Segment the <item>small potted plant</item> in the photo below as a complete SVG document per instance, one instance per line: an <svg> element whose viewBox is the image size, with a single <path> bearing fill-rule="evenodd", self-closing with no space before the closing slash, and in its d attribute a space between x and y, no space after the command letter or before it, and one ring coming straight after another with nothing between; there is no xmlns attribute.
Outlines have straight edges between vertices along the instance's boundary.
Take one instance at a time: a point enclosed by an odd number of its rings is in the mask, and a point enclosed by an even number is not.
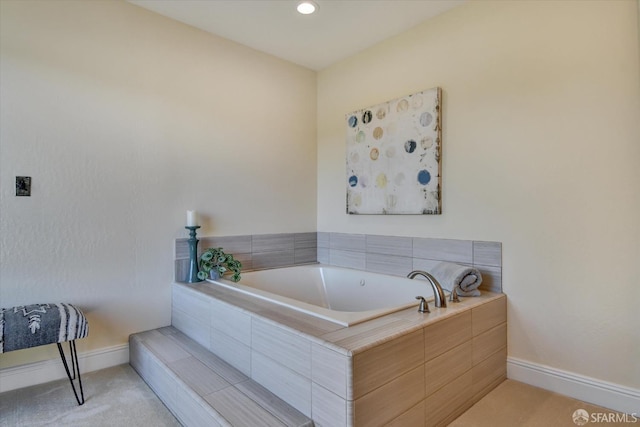
<svg viewBox="0 0 640 427"><path fill-rule="evenodd" d="M221 278L225 274L232 273L231 280L237 283L240 279L241 269L242 265L240 261L234 259L233 254L226 254L223 250L223 248L208 248L200 255L198 278L204 280L208 278L215 279Z"/></svg>

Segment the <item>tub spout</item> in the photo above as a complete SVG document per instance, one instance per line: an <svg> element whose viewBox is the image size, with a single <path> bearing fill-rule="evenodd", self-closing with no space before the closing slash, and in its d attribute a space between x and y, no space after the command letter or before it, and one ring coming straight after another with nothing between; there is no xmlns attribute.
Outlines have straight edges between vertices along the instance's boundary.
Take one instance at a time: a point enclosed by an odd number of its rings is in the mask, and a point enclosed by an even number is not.
<svg viewBox="0 0 640 427"><path fill-rule="evenodd" d="M434 293L435 303L435 307L447 307L446 299L445 294L441 286L435 278L434 276L427 272L419 270L414 270L406 276L410 279L414 279L418 275L425 277L431 285Z"/></svg>

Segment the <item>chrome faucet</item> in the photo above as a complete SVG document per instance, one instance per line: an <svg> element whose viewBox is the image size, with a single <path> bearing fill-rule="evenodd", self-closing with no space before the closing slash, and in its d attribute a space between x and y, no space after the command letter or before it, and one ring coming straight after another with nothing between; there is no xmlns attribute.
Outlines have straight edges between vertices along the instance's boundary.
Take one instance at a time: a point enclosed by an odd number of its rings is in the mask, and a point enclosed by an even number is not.
<svg viewBox="0 0 640 427"><path fill-rule="evenodd" d="M434 276L427 272L419 270L415 270L410 273L406 276L410 279L414 279L416 276L420 275L426 278L430 283L434 293L434 301L436 307L447 307L446 298L445 294L441 286L435 278Z"/></svg>

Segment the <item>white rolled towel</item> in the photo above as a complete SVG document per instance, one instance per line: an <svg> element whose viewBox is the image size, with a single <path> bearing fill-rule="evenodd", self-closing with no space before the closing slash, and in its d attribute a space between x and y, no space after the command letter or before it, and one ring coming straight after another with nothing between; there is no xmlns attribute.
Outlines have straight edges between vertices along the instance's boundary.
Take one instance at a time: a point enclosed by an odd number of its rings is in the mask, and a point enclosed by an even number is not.
<svg viewBox="0 0 640 427"><path fill-rule="evenodd" d="M439 262L430 272L438 281L442 287L450 292L455 288L459 296L480 296L480 292L478 288L482 282L482 276L478 269L471 267L449 262Z"/></svg>

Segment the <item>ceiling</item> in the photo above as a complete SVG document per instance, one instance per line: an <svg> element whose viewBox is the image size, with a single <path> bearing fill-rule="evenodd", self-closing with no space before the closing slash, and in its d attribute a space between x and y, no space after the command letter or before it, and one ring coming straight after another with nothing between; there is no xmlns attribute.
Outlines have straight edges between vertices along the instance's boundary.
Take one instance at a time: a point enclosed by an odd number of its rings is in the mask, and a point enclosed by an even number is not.
<svg viewBox="0 0 640 427"><path fill-rule="evenodd" d="M398 34L430 18L462 4L466 0L314 0L319 7L314 15L301 15L295 10L299 0L128 0L134 4L187 24L314 70L320 70L340 60L353 55L390 37Z"/></svg>

